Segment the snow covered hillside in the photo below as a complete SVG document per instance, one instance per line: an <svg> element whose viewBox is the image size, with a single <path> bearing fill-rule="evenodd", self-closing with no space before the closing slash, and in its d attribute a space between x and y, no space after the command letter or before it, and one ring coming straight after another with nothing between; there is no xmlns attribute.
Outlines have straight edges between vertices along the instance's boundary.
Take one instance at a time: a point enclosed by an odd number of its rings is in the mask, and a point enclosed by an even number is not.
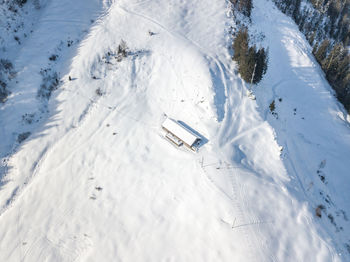
<svg viewBox="0 0 350 262"><path fill-rule="evenodd" d="M269 70L262 82L253 88L258 100L251 100L246 96L247 86L237 75L229 47L231 43L230 28L236 26L230 14L227 2L222 0L163 1L157 0L84 1L52 0L40 9L33 32L19 50L9 48L16 73L9 99L0 108L0 155L2 159L0 199L0 261L350 261L349 221L350 207L349 179L350 131L346 118L313 58L308 44L291 20L274 8L271 1L255 0L250 31L264 34L263 44L269 46ZM161 126L167 115L197 131L203 142L197 153L174 146L163 137ZM321 207L321 218L315 215L316 207ZM275 109L271 115L269 106L275 100Z"/></svg>

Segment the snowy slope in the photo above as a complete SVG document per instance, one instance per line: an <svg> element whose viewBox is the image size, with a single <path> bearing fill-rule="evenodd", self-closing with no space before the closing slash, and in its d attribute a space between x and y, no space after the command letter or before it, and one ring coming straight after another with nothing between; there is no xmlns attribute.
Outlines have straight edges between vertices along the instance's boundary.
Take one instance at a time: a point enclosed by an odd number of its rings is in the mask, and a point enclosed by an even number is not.
<svg viewBox="0 0 350 262"><path fill-rule="evenodd" d="M40 53L37 45L53 34L38 32L19 54L17 65L26 84L18 84L18 93L29 92L28 110L19 95L13 95L1 109L1 114L8 123L16 123L23 113L32 110L48 109L45 118L33 126L26 126L34 133L5 160L8 171L0 191L0 219L3 226L0 230L0 261L156 261L346 261L349 257L343 247L348 224L344 220L343 233L337 235L324 217L321 221L313 215L316 191L306 192L307 183L316 179L309 177L301 164L304 159L317 163L325 157L328 162L322 168L328 172L338 163L338 182L346 181L346 164L336 161L337 154L327 153L330 145L319 143L325 155L307 156L308 151L317 150L317 145L309 144L300 149L296 128L302 129L304 136L318 132L331 140L330 133L320 131L324 124L317 118L310 124L316 131L299 124L286 135L281 123L269 116L267 111L269 100L284 94L282 104L289 106L287 98L292 92L284 93L276 84L272 95L267 90L276 80L274 71L282 78L294 70L294 49L306 45L293 24L287 24L290 32L299 36L300 42L283 46L283 30L277 35L280 25L271 23L271 19L289 20L276 11L273 15L261 0L255 2L253 22L271 44L269 72L261 86L255 87L257 102L245 97L245 84L236 74L228 49L230 38L227 32L231 22L225 1L139 1L95 2L90 6L79 0L75 11L64 1L51 1L38 24L45 30L45 21L54 21L50 17L63 16L68 31L56 29L63 35L56 38L66 39L72 33L78 39L80 30L105 9L97 23L93 23L87 36L78 45L76 51L63 47L59 60L51 65L63 79L58 91L53 93L47 106L37 101L36 94L41 79L27 76L47 64L47 58L55 49L48 49L41 59L32 59ZM165 114L190 126L202 136L205 144L195 153L176 148L162 137L161 126ZM322 84L331 111L324 108L324 113L334 124L342 137L336 143L346 140L349 130L331 113L339 111L316 67L311 75ZM118 62L115 56L122 38L129 48L128 56ZM332 200L347 213L346 199L340 202L345 193L333 191ZM273 62L284 54L284 68L273 67ZM73 15L85 21L80 27L68 18ZM297 84L308 88L310 78L300 78ZM1 147L3 156L13 149L10 144ZM23 131L22 124L13 124L9 129ZM350 146L343 142L341 147L344 153L350 151ZM12 118L7 118L14 109L23 110ZM280 157L279 144L289 149ZM2 132L9 142L14 141L10 133ZM295 126L292 116L283 122ZM289 98L298 104L298 111L304 103ZM27 67L28 61L37 61L31 67ZM305 63L310 60L310 54L306 52ZM50 24L60 27L61 20ZM322 184L314 182L314 188L320 188Z"/></svg>
<svg viewBox="0 0 350 262"><path fill-rule="evenodd" d="M270 2L256 1L256 7L253 13L254 30L261 31L266 35L265 43L270 49L269 72L261 84L255 90L258 97L258 103L276 133L277 141L283 148L282 158L290 176L298 185L298 193L303 201L307 201L310 208L314 209L321 204L324 208L322 218L319 222L332 238L339 240L334 243L343 255L345 260L349 260L350 248L350 230L349 226L350 200L349 182L350 176L348 158L350 151L350 124L345 118L349 117L341 104L337 102L333 91L326 81L322 72L312 55L312 49L291 19L280 13ZM274 99L276 108L273 116L269 111L268 106ZM269 26L274 23L274 27Z"/></svg>
<svg viewBox="0 0 350 262"><path fill-rule="evenodd" d="M43 80L44 76L39 72L48 71L47 77L57 73L58 77L69 71L71 57L75 55L80 42L87 34L89 29L94 21L101 15L108 5L97 0L91 1L87 4L76 0L72 5L70 1L39 1L29 2L22 8L29 14L22 14L22 16L15 16L8 20L14 24L23 24L23 27L15 28L19 34L21 44L18 44L13 38L12 32L5 31L1 32L1 36L4 40L4 52L0 57L10 60L13 64L16 77L9 82L9 88L11 92L8 102L1 107L0 118L1 124L0 128L2 137L0 144L1 149L0 153L0 157L4 157L10 152L16 151L18 146L15 142L19 134L26 132L33 132L41 125L40 121L47 118L47 104L45 100L37 99L38 88L45 82ZM49 59L53 55L57 56L55 61ZM37 2L40 2L40 9L36 8ZM25 33L27 37L21 37Z"/></svg>

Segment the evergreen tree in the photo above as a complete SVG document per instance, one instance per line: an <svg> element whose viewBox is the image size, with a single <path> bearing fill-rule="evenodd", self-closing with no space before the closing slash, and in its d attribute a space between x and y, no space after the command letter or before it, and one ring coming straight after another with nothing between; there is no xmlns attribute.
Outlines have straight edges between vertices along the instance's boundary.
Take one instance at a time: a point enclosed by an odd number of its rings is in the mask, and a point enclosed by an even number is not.
<svg viewBox="0 0 350 262"><path fill-rule="evenodd" d="M255 59L256 57L256 50L255 46L248 48L248 52L246 56L240 61L239 68L238 72L240 73L242 78L247 82L249 83L250 82L252 77L253 77L254 68L256 63Z"/></svg>
<svg viewBox="0 0 350 262"><path fill-rule="evenodd" d="M333 75L335 78L338 73L339 62L341 62L342 53L342 45L340 44L336 44L338 45L335 45L325 60L324 63L325 70L327 78L331 78Z"/></svg>
<svg viewBox="0 0 350 262"><path fill-rule="evenodd" d="M314 30L308 37L309 38L307 38L310 45L312 46L315 39L316 33Z"/></svg>
<svg viewBox="0 0 350 262"><path fill-rule="evenodd" d="M329 48L330 42L328 39L325 39L320 45L314 55L315 55L316 60L318 61L320 65L322 65L325 58L326 58L327 52Z"/></svg>
<svg viewBox="0 0 350 262"><path fill-rule="evenodd" d="M337 43L332 49L327 57L324 61L324 70L326 74L327 79L332 86L335 91L340 102L342 102L347 110L350 110L350 82L349 84L350 76L350 56L346 50L341 43Z"/></svg>
<svg viewBox="0 0 350 262"><path fill-rule="evenodd" d="M247 28L243 27L238 32L235 39L234 38L233 46L234 52L233 59L238 62L238 65L240 63L241 59L241 57L243 57L247 54L248 50L248 47L249 37Z"/></svg>

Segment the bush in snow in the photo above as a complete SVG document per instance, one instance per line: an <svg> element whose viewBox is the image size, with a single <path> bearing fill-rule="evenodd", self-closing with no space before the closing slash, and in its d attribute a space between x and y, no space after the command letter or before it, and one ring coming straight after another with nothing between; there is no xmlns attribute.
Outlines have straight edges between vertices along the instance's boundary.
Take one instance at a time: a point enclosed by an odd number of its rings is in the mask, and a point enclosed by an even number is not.
<svg viewBox="0 0 350 262"><path fill-rule="evenodd" d="M275 111L276 108L275 101L274 99L270 104L269 107L271 114L277 118L275 119L278 119L278 115Z"/></svg>
<svg viewBox="0 0 350 262"><path fill-rule="evenodd" d="M50 61L56 61L56 60L58 57L58 55L54 54L52 54L49 58Z"/></svg>
<svg viewBox="0 0 350 262"><path fill-rule="evenodd" d="M315 213L317 217L321 218L322 216L322 211L326 208L322 205L318 205L316 209L315 208Z"/></svg>
<svg viewBox="0 0 350 262"><path fill-rule="evenodd" d="M125 41L123 40L122 39L118 47L117 54L116 58L119 63L123 58L127 57L128 53L128 48Z"/></svg>
<svg viewBox="0 0 350 262"><path fill-rule="evenodd" d="M20 134L19 134L17 138L17 142L20 143L24 141L25 140L30 136L31 132L25 132Z"/></svg>
<svg viewBox="0 0 350 262"><path fill-rule="evenodd" d="M96 95L101 96L103 95L103 93L101 89L102 88L97 88L95 91Z"/></svg>
<svg viewBox="0 0 350 262"><path fill-rule="evenodd" d="M275 101L273 100L270 104L269 106L271 114L272 113L274 113L275 109Z"/></svg>

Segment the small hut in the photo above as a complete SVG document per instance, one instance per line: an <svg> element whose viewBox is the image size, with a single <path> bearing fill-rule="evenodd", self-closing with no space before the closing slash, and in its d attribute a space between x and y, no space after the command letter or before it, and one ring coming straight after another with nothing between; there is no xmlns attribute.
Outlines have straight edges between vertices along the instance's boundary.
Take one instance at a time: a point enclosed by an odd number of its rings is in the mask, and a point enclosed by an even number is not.
<svg viewBox="0 0 350 262"><path fill-rule="evenodd" d="M163 122L162 126L163 130L167 132L165 136L169 141L173 143L177 146L179 147L183 144L193 151L196 151L196 146L198 146L201 140L201 138L190 130L175 120L170 118L168 118Z"/></svg>

